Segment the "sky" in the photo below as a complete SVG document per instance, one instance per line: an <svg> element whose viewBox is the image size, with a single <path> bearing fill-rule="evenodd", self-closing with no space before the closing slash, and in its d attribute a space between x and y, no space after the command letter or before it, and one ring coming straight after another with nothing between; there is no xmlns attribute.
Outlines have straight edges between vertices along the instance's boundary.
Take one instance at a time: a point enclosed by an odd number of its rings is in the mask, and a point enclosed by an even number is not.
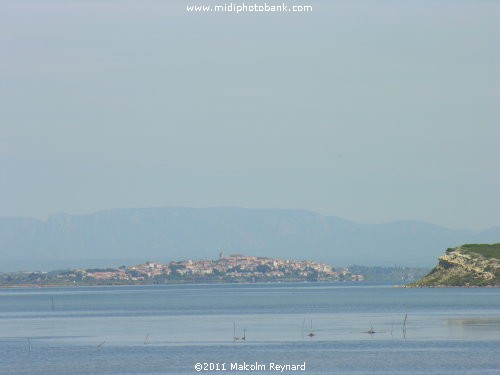
<svg viewBox="0 0 500 375"><path fill-rule="evenodd" d="M188 14L185 5L223 5L225 1L207 0L118 0L0 0L0 215L45 218L54 213L88 213L111 208L178 206L201 207L223 206L304 209L366 223L379 223L405 219L419 220L458 229L483 229L500 224L500 13L498 1L449 0L291 1L287 4L313 5L313 13Z"/></svg>

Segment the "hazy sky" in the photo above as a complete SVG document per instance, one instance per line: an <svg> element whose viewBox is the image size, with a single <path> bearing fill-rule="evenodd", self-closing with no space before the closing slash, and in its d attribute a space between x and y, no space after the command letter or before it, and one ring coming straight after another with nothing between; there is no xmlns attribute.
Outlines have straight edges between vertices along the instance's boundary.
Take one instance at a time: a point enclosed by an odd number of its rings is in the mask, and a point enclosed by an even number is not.
<svg viewBox="0 0 500 375"><path fill-rule="evenodd" d="M56 212L86 213L108 208L155 206L221 206L301 208L363 222L383 222L401 219L417 219L455 228L481 229L500 224L500 2L492 0L292 1L288 4L314 5L312 14L188 14L184 4L222 4L230 2L211 0L114 0L72 0L50 1L0 0L0 216L31 216L43 218Z"/></svg>

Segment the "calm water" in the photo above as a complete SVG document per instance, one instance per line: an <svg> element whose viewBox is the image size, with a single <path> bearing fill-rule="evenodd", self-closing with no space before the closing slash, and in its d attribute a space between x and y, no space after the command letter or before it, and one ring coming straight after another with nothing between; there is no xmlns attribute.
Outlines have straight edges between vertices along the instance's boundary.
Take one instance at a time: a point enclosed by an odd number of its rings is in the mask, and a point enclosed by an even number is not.
<svg viewBox="0 0 500 375"><path fill-rule="evenodd" d="M269 363L294 364L306 362L306 370L297 373L317 374L500 374L500 289L403 289L381 286L334 284L266 284L262 285L214 285L68 288L0 290L0 374L196 374L194 367L199 362L226 363L226 371L217 372L223 374L249 373L269 375ZM265 364L266 371L230 371L230 363ZM241 337L245 333L246 341L233 341L234 335ZM403 321L407 312L406 337L403 332ZM372 335L365 333L372 328L377 332Z"/></svg>

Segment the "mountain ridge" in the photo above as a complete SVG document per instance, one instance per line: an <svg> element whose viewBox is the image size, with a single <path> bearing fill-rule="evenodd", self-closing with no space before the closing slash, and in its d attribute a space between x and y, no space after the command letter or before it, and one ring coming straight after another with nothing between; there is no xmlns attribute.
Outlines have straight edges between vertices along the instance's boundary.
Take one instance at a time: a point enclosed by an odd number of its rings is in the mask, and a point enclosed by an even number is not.
<svg viewBox="0 0 500 375"><path fill-rule="evenodd" d="M99 259L103 260L103 265L147 258L159 261L168 261L187 257L198 258L214 258L220 250L230 253L242 253L258 256L313 258L336 265L360 264L371 265L400 265L431 266L443 247L456 246L462 243L475 242L483 237L500 239L500 226L481 231L455 230L416 220L402 220L381 224L360 224L335 216L329 216L301 209L269 209L226 207L198 208L186 207L147 207L103 210L89 214L74 215L62 213L53 215L45 220L29 218L0 218L0 254L3 260L0 271L44 267L54 261L59 267L85 265L86 260L94 260L90 266L96 266Z"/></svg>

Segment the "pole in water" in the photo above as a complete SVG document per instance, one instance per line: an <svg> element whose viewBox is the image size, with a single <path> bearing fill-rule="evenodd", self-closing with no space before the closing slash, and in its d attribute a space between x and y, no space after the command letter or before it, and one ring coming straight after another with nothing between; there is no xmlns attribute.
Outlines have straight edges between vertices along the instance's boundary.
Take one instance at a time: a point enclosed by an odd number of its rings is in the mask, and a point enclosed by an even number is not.
<svg viewBox="0 0 500 375"><path fill-rule="evenodd" d="M403 336L405 340L406 338L406 324L407 318L407 314L406 312L403 324Z"/></svg>
<svg viewBox="0 0 500 375"><path fill-rule="evenodd" d="M309 336L311 338L315 335L312 330L312 320L311 318L310 327L310 331L308 335L306 336Z"/></svg>
<svg viewBox="0 0 500 375"><path fill-rule="evenodd" d="M52 311L56 310L54 308L54 298L52 295L51 300L51 311Z"/></svg>

